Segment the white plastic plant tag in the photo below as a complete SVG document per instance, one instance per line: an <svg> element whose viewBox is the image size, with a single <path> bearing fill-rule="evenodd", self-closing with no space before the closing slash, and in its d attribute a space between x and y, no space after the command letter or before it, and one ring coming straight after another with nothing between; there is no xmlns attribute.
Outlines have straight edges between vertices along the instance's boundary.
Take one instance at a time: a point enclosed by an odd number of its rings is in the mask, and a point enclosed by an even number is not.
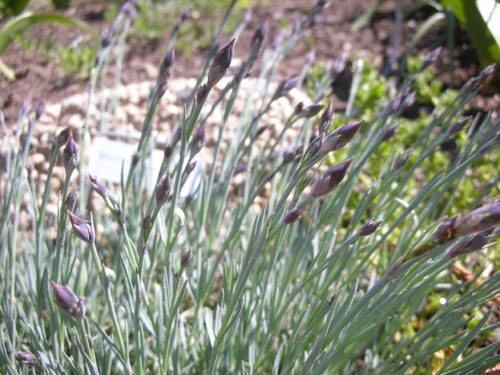
<svg viewBox="0 0 500 375"><path fill-rule="evenodd" d="M111 139L101 136L96 136L92 142L88 166L88 170L90 174L94 175L99 179L114 184L120 184L122 167L124 170L124 176L127 176L130 166L132 158L136 150L137 146L133 144ZM143 187L150 191L154 190L155 185L161 166L163 158L163 151L154 149L145 163L145 171L143 179ZM202 159L198 159L194 168L188 177L180 193L181 199L194 194L200 183L204 163ZM170 165L175 165L175 161Z"/></svg>

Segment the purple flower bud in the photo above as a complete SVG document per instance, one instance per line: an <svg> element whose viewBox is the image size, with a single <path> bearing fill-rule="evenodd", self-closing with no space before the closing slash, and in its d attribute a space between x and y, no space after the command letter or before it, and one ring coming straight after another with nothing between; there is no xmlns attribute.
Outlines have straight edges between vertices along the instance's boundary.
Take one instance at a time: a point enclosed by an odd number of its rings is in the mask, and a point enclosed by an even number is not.
<svg viewBox="0 0 500 375"><path fill-rule="evenodd" d="M282 166L283 165L287 164L297 159L301 155L303 147L304 146L300 145L290 150L285 152L283 156Z"/></svg>
<svg viewBox="0 0 500 375"><path fill-rule="evenodd" d="M345 146L354 136L360 128L364 122L363 120L357 122L344 125L338 128L328 135L322 147L321 151L328 152L335 151Z"/></svg>
<svg viewBox="0 0 500 375"><path fill-rule="evenodd" d="M136 152L135 152L132 157L131 164L132 167L138 166L136 165L139 163L140 159L140 155Z"/></svg>
<svg viewBox="0 0 500 375"><path fill-rule="evenodd" d="M494 72L495 68L495 64L491 64L481 71L477 76L470 79L465 83L464 87L466 87L468 92L471 92L475 90L480 87L483 82Z"/></svg>
<svg viewBox="0 0 500 375"><path fill-rule="evenodd" d="M295 107L294 111L294 115L298 115L303 111L304 107L304 103L302 101L298 103Z"/></svg>
<svg viewBox="0 0 500 375"><path fill-rule="evenodd" d="M311 49L309 53L307 54L305 63L306 65L310 65L314 63L316 55L315 49Z"/></svg>
<svg viewBox="0 0 500 375"><path fill-rule="evenodd" d="M407 110L411 107L412 107L416 100L416 93L415 91L411 91L407 96L406 94L401 105L401 111L403 112Z"/></svg>
<svg viewBox="0 0 500 375"><path fill-rule="evenodd" d="M359 236L368 236L374 233L379 227L382 223L382 221L369 221L362 226L359 232L358 231Z"/></svg>
<svg viewBox="0 0 500 375"><path fill-rule="evenodd" d="M302 117L309 118L313 117L319 113L324 106L325 105L319 104L313 104L306 107L301 111L300 116Z"/></svg>
<svg viewBox="0 0 500 375"><path fill-rule="evenodd" d="M148 232L150 231L152 227L151 216L149 215L147 215L143 220L142 226L143 230L143 232Z"/></svg>
<svg viewBox="0 0 500 375"><path fill-rule="evenodd" d="M348 55L346 52L343 52L340 56L335 62L333 66L333 70L332 72L335 77L344 71L347 63Z"/></svg>
<svg viewBox="0 0 500 375"><path fill-rule="evenodd" d="M73 140L71 133L70 134L69 139L63 152L63 164L65 168L67 174L70 174L77 167L79 159L78 151L78 147Z"/></svg>
<svg viewBox="0 0 500 375"><path fill-rule="evenodd" d="M266 125L262 125L264 126L261 126L257 129L256 133L256 137L258 137L266 130L268 126Z"/></svg>
<svg viewBox="0 0 500 375"><path fill-rule="evenodd" d="M89 173L89 178L91 182L92 186L97 193L104 199L106 199L108 195L107 189L105 184L94 176L90 174Z"/></svg>
<svg viewBox="0 0 500 375"><path fill-rule="evenodd" d="M481 249L485 246L487 242L487 238L485 234L481 233L477 234L467 243L466 248L471 251L476 251Z"/></svg>
<svg viewBox="0 0 500 375"><path fill-rule="evenodd" d="M337 187L344 178L346 174L348 169L352 162L354 158L350 158L345 160L327 169L325 175L329 177L330 179L330 184L332 188L333 188Z"/></svg>
<svg viewBox="0 0 500 375"><path fill-rule="evenodd" d="M286 95L298 84L300 77L296 76L294 77L285 79L280 82L273 97L274 99L272 100L274 100Z"/></svg>
<svg viewBox="0 0 500 375"><path fill-rule="evenodd" d="M332 187L330 182L330 178L326 177L321 177L316 180L311 189L310 196L312 198L317 198L327 194L333 190L334 190L334 187Z"/></svg>
<svg viewBox="0 0 500 375"><path fill-rule="evenodd" d="M260 49L261 46L266 36L267 32L268 25L268 21L267 20L261 24L254 33L251 39L251 46L256 46Z"/></svg>
<svg viewBox="0 0 500 375"><path fill-rule="evenodd" d="M324 134L328 129L332 120L333 116L333 108L332 103L331 101L325 110L322 114L319 121L319 132L320 134Z"/></svg>
<svg viewBox="0 0 500 375"><path fill-rule="evenodd" d="M185 171L186 175L189 175L194 169L196 165L196 161L191 162L188 166L187 166Z"/></svg>
<svg viewBox="0 0 500 375"><path fill-rule="evenodd" d="M459 217L458 215L450 218L445 219L437 228L432 237L434 239L438 240L443 243L450 241L453 237L455 229L455 225Z"/></svg>
<svg viewBox="0 0 500 375"><path fill-rule="evenodd" d="M456 223L456 233L460 234L464 234L480 232L485 231L495 226L500 223L500 202L495 204L489 204L472 211L467 215L461 219Z"/></svg>
<svg viewBox="0 0 500 375"><path fill-rule="evenodd" d="M168 85L168 84L166 80L158 85L156 93L155 92L157 99L158 99L162 98L165 93L167 89Z"/></svg>
<svg viewBox="0 0 500 375"><path fill-rule="evenodd" d="M85 310L85 298L83 297L78 298L71 289L67 286L63 286L51 281L53 290L55 302L56 304L62 312L79 320L83 318Z"/></svg>
<svg viewBox="0 0 500 375"><path fill-rule="evenodd" d="M78 194L77 190L73 188L67 196L65 202L66 207L72 210L78 198Z"/></svg>
<svg viewBox="0 0 500 375"><path fill-rule="evenodd" d="M190 17L191 17L192 12L194 5L192 4L188 6L182 14L180 20L181 23L183 23Z"/></svg>
<svg viewBox="0 0 500 375"><path fill-rule="evenodd" d="M159 78L162 81L166 80L171 74L172 71L174 66L175 58L175 53L174 49L170 49L166 54L163 59L160 65Z"/></svg>
<svg viewBox="0 0 500 375"><path fill-rule="evenodd" d="M209 91L208 85L204 84L202 85L201 85L196 94L197 104L200 105L205 101Z"/></svg>
<svg viewBox="0 0 500 375"><path fill-rule="evenodd" d="M438 47L427 54L424 59L420 68L420 70L424 70L425 69L432 64L437 61L438 58L442 50L442 47Z"/></svg>
<svg viewBox="0 0 500 375"><path fill-rule="evenodd" d="M180 125L176 130L174 134L173 142L174 144L179 142L181 140L182 136L182 130Z"/></svg>
<svg viewBox="0 0 500 375"><path fill-rule="evenodd" d="M167 174L161 181L157 187L155 191L155 196L156 204L159 208L160 207L167 201L171 188L171 183L170 176L167 172Z"/></svg>
<svg viewBox="0 0 500 375"><path fill-rule="evenodd" d="M308 155L308 158L311 158L315 156L316 154L321 148L323 144L323 136L321 135L322 136L315 137L313 141L311 142L313 143L310 147Z"/></svg>
<svg viewBox="0 0 500 375"><path fill-rule="evenodd" d="M167 145L164 150L164 159L169 159L171 157L172 153L173 152L172 147L171 145Z"/></svg>
<svg viewBox="0 0 500 375"><path fill-rule="evenodd" d="M217 52L215 56L211 66L209 70L207 84L209 87L213 87L224 75L229 67L231 63L234 51L234 47L235 39L233 38L230 42Z"/></svg>
<svg viewBox="0 0 500 375"><path fill-rule="evenodd" d="M382 143L387 141L394 136L398 129L398 127L400 123L398 122L397 124L391 125L386 129L382 135L381 140Z"/></svg>
<svg viewBox="0 0 500 375"><path fill-rule="evenodd" d="M37 105L35 112L36 121L37 120L39 120L44 112L45 110L45 104L44 100L41 100Z"/></svg>
<svg viewBox="0 0 500 375"><path fill-rule="evenodd" d="M91 243L95 242L95 235L93 225L83 221L82 219L70 211L68 210L68 214L73 230L74 234L80 239L86 242Z"/></svg>
<svg viewBox="0 0 500 375"><path fill-rule="evenodd" d="M284 216L282 220L284 224L290 224L294 222L299 219L302 213L303 212L296 208L294 208L284 215Z"/></svg>
<svg viewBox="0 0 500 375"><path fill-rule="evenodd" d="M461 119L452 124L448 130L448 135L451 136L461 131L467 121L468 122L471 118L472 120L472 116L468 116L466 117Z"/></svg>
<svg viewBox="0 0 500 375"><path fill-rule="evenodd" d="M190 146L191 152L191 158L195 155L200 151L203 146L204 142L205 142L206 132L205 126L201 126L196 132L193 138Z"/></svg>
<svg viewBox="0 0 500 375"><path fill-rule="evenodd" d="M36 365L37 361L36 357L31 353L28 351L18 351L15 356L16 360L30 367L32 367Z"/></svg>
<svg viewBox="0 0 500 375"><path fill-rule="evenodd" d="M56 144L59 148L65 145L69 139L71 135L71 128L69 127L67 127L61 131L56 137Z"/></svg>
<svg viewBox="0 0 500 375"><path fill-rule="evenodd" d="M413 149L407 149L404 153L398 156L394 164L394 169L396 170L401 168L405 166L407 163L413 151Z"/></svg>
<svg viewBox="0 0 500 375"><path fill-rule="evenodd" d="M183 251L181 255L181 259L180 264L181 262L181 268L183 268L183 269L187 267L191 261L193 256L192 253L192 249L190 248L188 249Z"/></svg>

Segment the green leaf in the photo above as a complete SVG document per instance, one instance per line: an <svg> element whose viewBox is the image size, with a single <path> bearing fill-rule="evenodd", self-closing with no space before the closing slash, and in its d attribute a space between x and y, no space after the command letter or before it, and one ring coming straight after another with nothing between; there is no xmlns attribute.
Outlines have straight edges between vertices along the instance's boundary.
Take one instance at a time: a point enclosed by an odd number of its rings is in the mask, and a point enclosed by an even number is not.
<svg viewBox="0 0 500 375"><path fill-rule="evenodd" d="M448 0L448 4L459 21L465 26L470 37L477 50L481 66L484 67L496 61L500 61L500 49L488 26L479 10L476 2L469 0ZM493 21L489 20L487 21L493 24ZM493 16L493 20L498 19ZM487 2L491 0L484 0ZM494 13L498 14L498 11Z"/></svg>
<svg viewBox="0 0 500 375"><path fill-rule="evenodd" d="M54 13L36 13L26 12L8 21L0 31L0 54L6 49L15 38L34 24L41 22L50 23L57 23L77 28L89 34L97 44L99 42L99 38L84 22L67 17ZM0 59L0 70L7 78L11 80L15 79L14 72L4 63Z"/></svg>

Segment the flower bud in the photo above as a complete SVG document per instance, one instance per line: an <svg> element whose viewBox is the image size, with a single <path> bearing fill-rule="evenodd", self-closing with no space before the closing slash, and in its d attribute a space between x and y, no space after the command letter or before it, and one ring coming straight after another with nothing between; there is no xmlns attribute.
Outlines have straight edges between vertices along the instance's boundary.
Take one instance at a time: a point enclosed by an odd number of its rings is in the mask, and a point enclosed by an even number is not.
<svg viewBox="0 0 500 375"><path fill-rule="evenodd" d="M155 196L156 204L159 208L160 207L167 201L171 188L171 183L170 176L167 172L167 174L161 181L157 187L155 191Z"/></svg>
<svg viewBox="0 0 500 375"><path fill-rule="evenodd" d="M53 290L55 302L61 311L66 314L73 317L78 320L82 319L84 315L85 307L84 305L85 299L84 297L77 298L73 291L67 286L63 286L51 281Z"/></svg>
<svg viewBox="0 0 500 375"><path fill-rule="evenodd" d="M468 92L471 92L475 90L480 87L483 82L494 72L495 68L495 64L491 64L481 71L477 76L470 79L465 83L464 87L466 87Z"/></svg>
<svg viewBox="0 0 500 375"><path fill-rule="evenodd" d="M192 249L190 248L188 249L183 251L181 255L181 261L180 259L181 267L183 269L187 267L191 261L193 256L192 253Z"/></svg>
<svg viewBox="0 0 500 375"><path fill-rule="evenodd" d="M94 176L90 174L89 173L89 178L94 189L105 201L108 196L108 192L105 184Z"/></svg>
<svg viewBox="0 0 500 375"><path fill-rule="evenodd" d="M364 122L363 120L360 121L344 125L338 128L328 135L321 150L324 152L329 152L337 150L345 146L354 136L360 128Z"/></svg>
<svg viewBox="0 0 500 375"><path fill-rule="evenodd" d="M439 47L429 52L425 57L420 68L420 70L424 70L425 69L436 61L437 61L438 58L442 50L442 47Z"/></svg>
<svg viewBox="0 0 500 375"><path fill-rule="evenodd" d="M172 153L173 152L172 147L171 145L167 145L164 150L164 159L169 159L171 157Z"/></svg>
<svg viewBox="0 0 500 375"><path fill-rule="evenodd" d="M295 77L287 78L281 81L278 86L273 97L273 101L274 100L286 95L298 84L300 77L296 76Z"/></svg>
<svg viewBox="0 0 500 375"><path fill-rule="evenodd" d="M383 133L381 137L381 143L388 141L391 137L392 138L397 131L398 130L399 122L397 123L389 126Z"/></svg>
<svg viewBox="0 0 500 375"><path fill-rule="evenodd" d="M71 133L70 134L69 139L63 152L63 164L66 170L66 174L70 174L77 167L79 159L78 151L78 147L73 140Z"/></svg>
<svg viewBox="0 0 500 375"><path fill-rule="evenodd" d="M438 240L442 243L448 242L449 241L453 239L455 229L455 225L459 217L458 215L450 218L445 219L437 228L432 237L434 239Z"/></svg>
<svg viewBox="0 0 500 375"><path fill-rule="evenodd" d="M256 30L253 35L251 39L251 46L258 46L259 50L266 36L267 32L268 25L268 21L267 20L261 24Z"/></svg>
<svg viewBox="0 0 500 375"><path fill-rule="evenodd" d="M345 160L327 169L325 175L329 177L330 179L330 184L332 188L334 188L338 186L345 176L349 167L351 164L354 158L350 158Z"/></svg>
<svg viewBox="0 0 500 375"><path fill-rule="evenodd" d="M66 207L72 210L78 198L78 194L77 190L73 188L68 194L66 198L65 203Z"/></svg>
<svg viewBox="0 0 500 375"><path fill-rule="evenodd" d="M330 183L330 179L327 177L319 177L313 185L311 189L310 196L312 198L317 198L327 194L335 189L332 187Z"/></svg>
<svg viewBox="0 0 500 375"><path fill-rule="evenodd" d="M302 212L299 209L295 208L291 210L286 214L285 215L282 220L284 224L290 224L294 222L300 218Z"/></svg>
<svg viewBox="0 0 500 375"><path fill-rule="evenodd" d="M382 221L369 221L361 227L360 231L358 232L359 236L368 236L374 233L379 227L382 223Z"/></svg>
<svg viewBox="0 0 500 375"><path fill-rule="evenodd" d="M192 157L198 153L201 149L202 148L205 141L206 135L206 131L205 126L201 126L196 132L191 142L190 149L191 147L191 157Z"/></svg>
<svg viewBox="0 0 500 375"><path fill-rule="evenodd" d="M307 118L309 118L313 117L319 113L324 106L325 105L319 104L313 104L304 108L299 115L299 116Z"/></svg>
<svg viewBox="0 0 500 375"><path fill-rule="evenodd" d="M332 73L332 75L336 76L343 72L345 69L347 62L347 60L348 56L346 52L343 52L340 56L335 62L333 66Z"/></svg>
<svg viewBox="0 0 500 375"><path fill-rule="evenodd" d="M28 366L28 367L32 367L36 365L37 361L36 357L31 353L28 351L18 351L15 356L16 360Z"/></svg>
<svg viewBox="0 0 500 375"><path fill-rule="evenodd" d="M460 234L464 234L480 232L485 231L496 225L500 223L500 202L495 204L489 204L474 210L464 217L457 222L456 227L456 233Z"/></svg>
<svg viewBox="0 0 500 375"><path fill-rule="evenodd" d="M56 137L56 144L59 148L63 146L67 143L70 138L71 134L71 128L69 127L67 127L61 131Z"/></svg>
<svg viewBox="0 0 500 375"><path fill-rule="evenodd" d="M217 52L215 56L211 66L209 70L207 84L209 87L213 87L224 75L229 67L231 63L234 51L234 47L235 39L233 38L230 42Z"/></svg>
<svg viewBox="0 0 500 375"><path fill-rule="evenodd" d="M332 103L331 101L325 110L322 114L319 121L319 134L324 134L328 129L332 120L333 116L333 110Z"/></svg>
<svg viewBox="0 0 500 375"><path fill-rule="evenodd" d="M151 218L150 215L147 215L143 220L142 226L143 232L149 232L151 230L152 226Z"/></svg>
<svg viewBox="0 0 500 375"><path fill-rule="evenodd" d="M301 111L302 112L304 108L304 104L302 101L298 103L295 107L294 111L294 115L300 115Z"/></svg>
<svg viewBox="0 0 500 375"><path fill-rule="evenodd" d="M401 168L405 166L407 163L412 153L413 153L413 149L407 149L403 154L399 155L395 161L394 165L394 169L396 170Z"/></svg>
<svg viewBox="0 0 500 375"><path fill-rule="evenodd" d="M171 74L172 71L174 66L175 58L175 53L174 49L170 49L165 55L160 65L159 76L159 80L162 81L166 80Z"/></svg>
<svg viewBox="0 0 500 375"><path fill-rule="evenodd" d="M468 116L466 117L461 119L457 121L450 126L448 130L448 135L451 136L461 131L467 121L468 122L471 118L472 120L472 116Z"/></svg>
<svg viewBox="0 0 500 375"><path fill-rule="evenodd" d="M204 102L205 101L209 91L207 84L204 84L200 86L196 94L197 103L198 105Z"/></svg>
<svg viewBox="0 0 500 375"><path fill-rule="evenodd" d="M92 243L95 241L95 235L93 225L83 221L82 219L70 211L68 210L68 214L73 230L74 234L80 239L85 242Z"/></svg>
<svg viewBox="0 0 500 375"><path fill-rule="evenodd" d="M37 105L35 112L35 116L36 120L39 120L44 112L45 110L45 104L44 100L41 100Z"/></svg>
<svg viewBox="0 0 500 375"><path fill-rule="evenodd" d="M282 166L283 165L287 164L297 159L301 155L303 147L304 146L300 145L290 150L286 151L283 156Z"/></svg>

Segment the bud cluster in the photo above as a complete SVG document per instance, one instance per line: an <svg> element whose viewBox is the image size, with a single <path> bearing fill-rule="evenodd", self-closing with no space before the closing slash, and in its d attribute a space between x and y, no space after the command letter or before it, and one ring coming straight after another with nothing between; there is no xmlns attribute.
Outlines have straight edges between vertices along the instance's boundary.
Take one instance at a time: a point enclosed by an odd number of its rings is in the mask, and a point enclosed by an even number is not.
<svg viewBox="0 0 500 375"><path fill-rule="evenodd" d="M64 314L71 316L79 321L83 318L85 311L85 297L77 297L71 289L67 286L60 285L52 281L52 285L55 303Z"/></svg>

